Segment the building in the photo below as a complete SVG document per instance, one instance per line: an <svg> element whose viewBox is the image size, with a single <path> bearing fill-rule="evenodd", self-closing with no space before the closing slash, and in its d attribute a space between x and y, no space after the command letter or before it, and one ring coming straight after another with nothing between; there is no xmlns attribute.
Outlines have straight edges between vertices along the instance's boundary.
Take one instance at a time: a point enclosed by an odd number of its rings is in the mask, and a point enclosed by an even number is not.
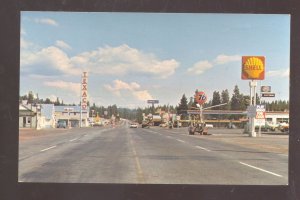
<svg viewBox="0 0 300 200"><path fill-rule="evenodd" d="M56 128L59 121L63 121L70 127L80 127L80 106L56 106L53 104L28 104L27 101L21 101L19 105L19 128L32 128L37 129L52 128ZM89 107L87 110L82 112L82 127L86 127L89 126Z"/></svg>
<svg viewBox="0 0 300 200"><path fill-rule="evenodd" d="M19 128L36 128L37 126L37 108L36 106L32 106L32 104L28 104L26 103L28 102L24 101L19 104Z"/></svg>
<svg viewBox="0 0 300 200"><path fill-rule="evenodd" d="M273 111L268 111L267 113L266 111L266 115L265 117L267 122L271 122L273 124L278 124L284 122L289 123L289 112L283 112L277 111L279 112Z"/></svg>
<svg viewBox="0 0 300 200"><path fill-rule="evenodd" d="M81 113L80 106L54 106L55 114L55 123L57 124L61 121L65 122L66 123L68 127L80 127L80 118ZM82 127L88 127L89 125L89 106L86 111L82 111Z"/></svg>
<svg viewBox="0 0 300 200"><path fill-rule="evenodd" d="M38 125L37 123L38 128L55 128L55 109L54 104L40 104L41 110L40 115L38 115Z"/></svg>

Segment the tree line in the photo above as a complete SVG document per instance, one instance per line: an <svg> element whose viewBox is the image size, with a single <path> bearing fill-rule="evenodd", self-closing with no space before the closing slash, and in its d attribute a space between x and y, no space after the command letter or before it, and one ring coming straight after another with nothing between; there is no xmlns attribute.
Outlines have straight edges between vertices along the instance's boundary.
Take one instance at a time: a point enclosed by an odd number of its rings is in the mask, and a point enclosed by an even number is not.
<svg viewBox="0 0 300 200"><path fill-rule="evenodd" d="M162 112L177 114L182 116L182 119L187 119L187 110L197 109L197 104L195 100L194 96L187 98L184 93L179 101L178 105L159 105L154 108L150 106L142 108L137 108L133 109L127 108L121 108L116 105L110 105L106 107L102 106L98 106L94 103L90 106L90 116L97 116L105 118L109 118L113 115L119 118L123 118L136 121L141 123L143 119L143 115L154 114L158 109ZM217 110L245 110L250 104L250 96L242 94L239 89L235 84L231 98L228 89L220 91L214 91L211 99L203 105L204 108L213 107L210 109ZM278 100L270 102L263 101L257 93L256 98L257 104L264 104L266 108L266 111L284 111L289 110L289 101L282 100ZM28 94L20 96L20 100L26 100L30 103L36 103L60 105L71 105L75 106L75 103L71 104L64 104L63 100L61 100L57 97L56 101L51 101L50 98L43 99L39 99L38 94L34 95L31 91ZM238 118L243 116L220 116L223 118ZM195 95L199 90L195 90ZM216 116L207 116L212 118ZM218 107L221 104L226 104Z"/></svg>

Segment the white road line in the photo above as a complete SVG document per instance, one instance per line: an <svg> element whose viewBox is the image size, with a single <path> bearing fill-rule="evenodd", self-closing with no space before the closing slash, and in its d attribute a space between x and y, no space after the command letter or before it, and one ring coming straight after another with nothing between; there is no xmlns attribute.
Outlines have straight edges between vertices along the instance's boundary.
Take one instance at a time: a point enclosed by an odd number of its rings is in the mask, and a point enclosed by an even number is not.
<svg viewBox="0 0 300 200"><path fill-rule="evenodd" d="M175 139L180 142L185 143L185 141L179 139Z"/></svg>
<svg viewBox="0 0 300 200"><path fill-rule="evenodd" d="M207 151L212 151L203 147L197 146L195 146L196 148Z"/></svg>
<svg viewBox="0 0 300 200"><path fill-rule="evenodd" d="M80 138L75 138L68 141L70 141L71 142L79 139Z"/></svg>
<svg viewBox="0 0 300 200"><path fill-rule="evenodd" d="M267 173L271 174L275 176L281 177L283 176L278 174L262 169L251 165L241 162L239 162L240 164L253 168Z"/></svg>
<svg viewBox="0 0 300 200"><path fill-rule="evenodd" d="M286 154L277 154L279 155L288 157L288 155Z"/></svg>
<svg viewBox="0 0 300 200"><path fill-rule="evenodd" d="M49 150L56 147L57 146L51 146L51 147L41 150L41 152Z"/></svg>

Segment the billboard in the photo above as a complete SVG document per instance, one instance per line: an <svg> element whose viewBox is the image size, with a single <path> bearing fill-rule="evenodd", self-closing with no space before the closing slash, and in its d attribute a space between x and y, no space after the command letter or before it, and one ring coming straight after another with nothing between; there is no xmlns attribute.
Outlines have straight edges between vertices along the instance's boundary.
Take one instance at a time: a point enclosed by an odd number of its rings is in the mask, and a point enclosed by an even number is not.
<svg viewBox="0 0 300 200"><path fill-rule="evenodd" d="M159 102L159 100L147 100L147 103L158 104Z"/></svg>
<svg viewBox="0 0 300 200"><path fill-rule="evenodd" d="M264 80L265 74L265 57L261 56L242 56L242 77L240 77L244 80L249 80L247 79L254 80Z"/></svg>

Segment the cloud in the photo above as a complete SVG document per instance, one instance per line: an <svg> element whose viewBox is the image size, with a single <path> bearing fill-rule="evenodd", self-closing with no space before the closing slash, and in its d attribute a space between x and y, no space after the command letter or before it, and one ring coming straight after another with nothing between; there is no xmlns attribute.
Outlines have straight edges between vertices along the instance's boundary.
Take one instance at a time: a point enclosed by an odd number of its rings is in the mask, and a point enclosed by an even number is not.
<svg viewBox="0 0 300 200"><path fill-rule="evenodd" d="M55 102L57 100L57 96L52 94L52 95L49 96L49 99L53 102Z"/></svg>
<svg viewBox="0 0 300 200"><path fill-rule="evenodd" d="M173 59L165 60L160 60L154 55L149 53L147 54L126 45L122 45L117 47L111 47L107 46L90 52L84 52L70 58L64 50L71 46L62 41L56 41L56 46L51 46L37 50L26 49L21 51L21 66L22 72L32 73L42 75L46 75L51 76L60 74L61 75L80 75L83 71L87 71L92 74L120 76L128 75L128 74L153 76L159 78L166 78L174 74L177 67L179 67L179 62ZM27 46L26 45L23 40L23 46Z"/></svg>
<svg viewBox="0 0 300 200"><path fill-rule="evenodd" d="M20 47L24 49L26 49L30 48L33 44L31 42L24 40L26 39L21 38L20 41Z"/></svg>
<svg viewBox="0 0 300 200"><path fill-rule="evenodd" d="M201 61L199 62L198 62L192 67L187 70L189 74L193 74L198 75L203 73L207 70L213 67L212 63L211 63L208 61Z"/></svg>
<svg viewBox="0 0 300 200"><path fill-rule="evenodd" d="M64 49L68 50L72 49L70 45L69 46L66 42L59 40L57 40L55 44L56 46L61 48Z"/></svg>
<svg viewBox="0 0 300 200"><path fill-rule="evenodd" d="M40 50L36 52L26 51L21 51L21 70L28 73L32 74L45 75L49 76L69 74L74 75L80 75L82 72L82 70L76 68L70 63L70 59L66 53L57 47L51 46Z"/></svg>
<svg viewBox="0 0 300 200"><path fill-rule="evenodd" d="M121 92L124 91L128 94L129 91L129 94L137 99L137 100L144 101L148 99L152 99L152 97L148 91L146 90L141 90L141 86L137 83L135 82L127 83L120 80L114 80L113 85L113 86L107 84L103 86L106 90L111 92L116 96L120 97L121 96Z"/></svg>
<svg viewBox="0 0 300 200"><path fill-rule="evenodd" d="M227 56L229 55L220 54L222 55L218 55L214 61L215 64L225 64L229 62L241 61L241 56L237 55Z"/></svg>
<svg viewBox="0 0 300 200"><path fill-rule="evenodd" d="M133 94L137 99L141 101L145 101L150 99L154 99L153 98L149 93L147 90L143 90L141 91L134 91Z"/></svg>
<svg viewBox="0 0 300 200"><path fill-rule="evenodd" d="M213 61L204 60L206 61L200 61L194 64L193 67L187 69L187 71L189 74L198 75L205 73L205 71L206 71L216 66L217 65L222 65L230 62L234 62L239 61L241 60L241 56L237 55L232 55L232 56L221 54L222 55L218 55Z"/></svg>
<svg viewBox="0 0 300 200"><path fill-rule="evenodd" d="M80 96L80 91L81 93L80 89L81 87L80 83L69 82L58 80L54 80L56 81L46 81L43 83L45 86L52 87L63 90L68 91L69 91L76 94L78 96Z"/></svg>
<svg viewBox="0 0 300 200"><path fill-rule="evenodd" d="M116 47L112 47L108 46L92 51L83 53L76 56L71 59L71 62L76 66L84 65L89 67L89 71L97 74L110 75L125 75L130 73L133 74L142 74L155 76L161 78L166 78L172 75L179 66L179 62L173 59L166 60L162 60L158 59L155 55L148 53L148 54L143 52L124 44L120 46Z"/></svg>
<svg viewBox="0 0 300 200"><path fill-rule="evenodd" d="M290 70L288 67L287 69L283 69L274 71L270 71L266 72L266 75L269 77L278 77L285 78L290 76Z"/></svg>
<svg viewBox="0 0 300 200"><path fill-rule="evenodd" d="M27 35L26 31L22 28L21 29L21 35Z"/></svg>
<svg viewBox="0 0 300 200"><path fill-rule="evenodd" d="M37 24L42 24L54 26L58 26L58 24L55 20L48 18L37 18L33 20L35 21L33 22L39 23Z"/></svg>

